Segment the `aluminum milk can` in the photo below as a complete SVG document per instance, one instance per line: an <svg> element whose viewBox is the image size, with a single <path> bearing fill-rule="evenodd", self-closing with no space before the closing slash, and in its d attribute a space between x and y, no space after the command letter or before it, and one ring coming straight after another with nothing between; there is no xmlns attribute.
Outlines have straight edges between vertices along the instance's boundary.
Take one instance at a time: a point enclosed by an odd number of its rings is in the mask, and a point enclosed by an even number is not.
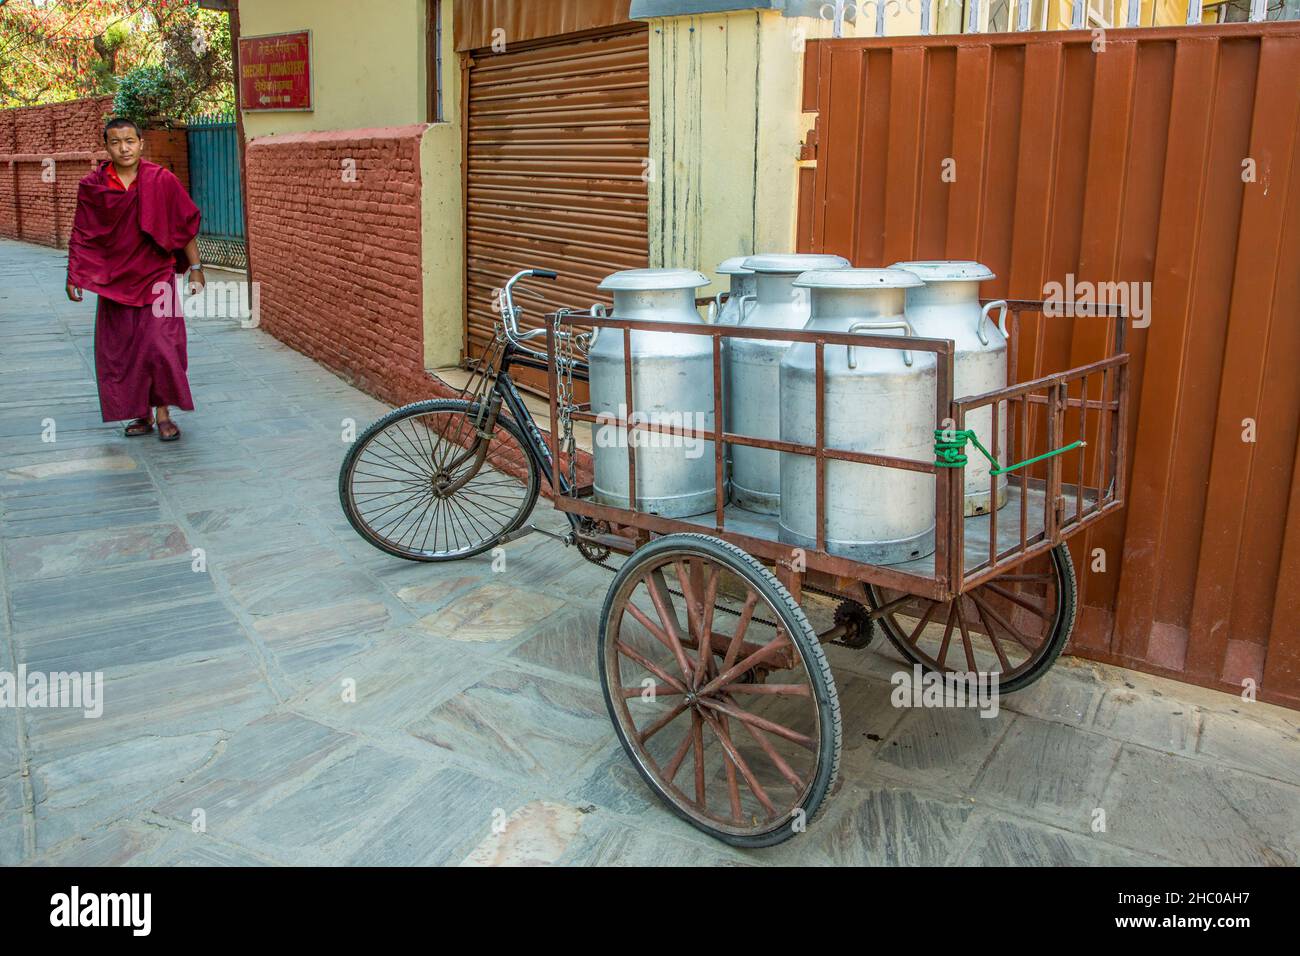
<svg viewBox="0 0 1300 956"><path fill-rule="evenodd" d="M739 324L742 308L747 300L751 300L755 293L755 278L752 270L745 268L743 264L748 256L738 256L726 260L718 266L716 273L730 277L730 289L728 298L724 301L720 292L710 310L711 319L715 324L728 325Z"/></svg>
<svg viewBox="0 0 1300 956"><path fill-rule="evenodd" d="M714 428L713 349L711 337L636 330L631 335L633 405L630 419L644 423L707 430ZM667 517L684 517L713 511L716 503L714 443L653 432L634 431L638 510ZM614 273L598 287L613 294L615 318L648 321L703 324L695 304L695 290L711 283L698 271L675 269L641 269ZM589 353L591 410L596 416L608 416L608 423L628 418L623 355L625 337L617 330L602 329ZM594 497L600 504L629 508L627 429L599 421L594 427Z"/></svg>
<svg viewBox="0 0 1300 956"><path fill-rule="evenodd" d="M953 340L956 349L954 357L954 396L959 397L980 394L1007 386L1007 339L992 316L999 308L1005 319L1006 302L993 302L982 308L979 297L979 283L995 278L994 273L980 263L965 261L921 261L897 263L892 268L914 272L926 285L907 291L906 315L919 336ZM990 465L987 459L972 448L965 471L965 515L985 514L990 510ZM992 409L987 407L972 412L966 419L966 429L975 431L986 448L993 450ZM1007 461L1007 409L1004 403L999 411L999 457ZM1007 502L1007 480L1004 475L998 482L998 508Z"/></svg>
<svg viewBox="0 0 1300 956"><path fill-rule="evenodd" d="M934 460L936 357L927 352L827 345L825 349L824 439L826 447L927 461ZM935 476L881 466L827 460L825 478L826 547L830 553L863 562L888 565L923 557L935 550ZM852 269L810 272L798 278L796 286L812 290L810 330L905 336L913 334L904 316L906 292L923 284L913 273L891 269ZM781 439L812 446L816 438L815 345L796 342L780 364ZM781 453L780 541L800 547L816 547L816 462L811 456Z"/></svg>
<svg viewBox="0 0 1300 956"><path fill-rule="evenodd" d="M727 431L748 437L777 439L781 427L777 400L780 381L780 361L791 343L785 341L729 338L725 355ZM740 327L803 329L810 317L808 290L795 287L795 281L803 271L847 268L850 262L838 256L781 254L749 257L743 265L755 273L755 295L741 305ZM734 445L729 448L731 463L731 500L741 508L763 514L780 513L780 459L777 451Z"/></svg>

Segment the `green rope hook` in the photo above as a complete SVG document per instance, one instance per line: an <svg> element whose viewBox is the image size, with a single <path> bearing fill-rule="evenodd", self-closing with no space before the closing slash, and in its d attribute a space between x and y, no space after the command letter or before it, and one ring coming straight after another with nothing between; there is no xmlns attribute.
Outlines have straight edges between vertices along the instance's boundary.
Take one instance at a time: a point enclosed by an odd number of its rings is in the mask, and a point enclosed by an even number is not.
<svg viewBox="0 0 1300 956"><path fill-rule="evenodd" d="M936 466L942 468L960 468L968 465L968 459L965 453L967 443L972 443L988 460L992 466L991 475L999 476L1082 447L1086 447L1086 441L1080 440L1066 446L1004 468L981 443L974 430L935 429L935 440Z"/></svg>

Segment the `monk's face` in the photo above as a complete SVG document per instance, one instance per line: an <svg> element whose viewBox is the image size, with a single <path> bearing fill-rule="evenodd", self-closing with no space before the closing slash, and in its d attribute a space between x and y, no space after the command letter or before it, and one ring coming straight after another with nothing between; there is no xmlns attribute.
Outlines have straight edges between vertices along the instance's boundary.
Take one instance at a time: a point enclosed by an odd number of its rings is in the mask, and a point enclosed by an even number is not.
<svg viewBox="0 0 1300 956"><path fill-rule="evenodd" d="M106 138L106 147L115 166L120 169L127 169L135 167L139 163L142 146L142 141L133 127L116 127L107 131Z"/></svg>

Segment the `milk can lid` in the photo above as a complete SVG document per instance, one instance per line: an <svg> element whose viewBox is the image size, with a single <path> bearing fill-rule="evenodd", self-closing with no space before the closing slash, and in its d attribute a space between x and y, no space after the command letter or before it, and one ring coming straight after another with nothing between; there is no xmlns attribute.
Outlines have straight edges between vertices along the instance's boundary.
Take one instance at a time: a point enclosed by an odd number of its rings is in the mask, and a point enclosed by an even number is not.
<svg viewBox="0 0 1300 956"><path fill-rule="evenodd" d="M889 268L906 270L915 274L928 283L958 281L984 281L994 279L995 275L986 265L972 261L916 261L895 263Z"/></svg>
<svg viewBox="0 0 1300 956"><path fill-rule="evenodd" d="M607 277L597 288L604 291L663 291L700 288L710 284L710 280L698 271L683 269L634 269L617 272Z"/></svg>
<svg viewBox="0 0 1300 956"><path fill-rule="evenodd" d="M744 267L756 273L783 274L795 275L812 270L828 270L846 268L851 265L849 261L839 256L819 254L766 254L753 256L744 260Z"/></svg>
<svg viewBox="0 0 1300 956"><path fill-rule="evenodd" d="M885 288L900 289L924 286L924 282L912 272L894 268L850 268L848 269L816 270L803 273L794 283L796 287L818 289L868 289Z"/></svg>
<svg viewBox="0 0 1300 956"><path fill-rule="evenodd" d="M745 267L744 263L751 257L747 256L736 256L726 260L719 265L716 271L722 275L749 275L753 274L753 270Z"/></svg>

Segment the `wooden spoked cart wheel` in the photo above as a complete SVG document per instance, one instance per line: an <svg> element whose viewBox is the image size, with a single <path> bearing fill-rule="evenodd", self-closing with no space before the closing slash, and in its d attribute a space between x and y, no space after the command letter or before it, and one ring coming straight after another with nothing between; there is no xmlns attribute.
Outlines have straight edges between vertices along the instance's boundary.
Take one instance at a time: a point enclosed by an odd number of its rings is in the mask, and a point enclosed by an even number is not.
<svg viewBox="0 0 1300 956"><path fill-rule="evenodd" d="M1077 605L1076 577L1068 546L1063 544L967 592L954 601L938 602L875 586L869 588L875 609L884 611L878 619L886 636L908 661L935 672L996 674L1001 694L1023 689L1043 675L1057 659L1073 632Z"/></svg>
<svg viewBox="0 0 1300 956"><path fill-rule="evenodd" d="M737 846L761 847L783 842L810 823L837 776L841 742L841 719L836 689L821 646L802 609L769 570L739 548L707 535L674 533L635 550L619 572L606 598L599 634L600 675L607 705L622 745L646 782L682 818L718 839Z"/></svg>

